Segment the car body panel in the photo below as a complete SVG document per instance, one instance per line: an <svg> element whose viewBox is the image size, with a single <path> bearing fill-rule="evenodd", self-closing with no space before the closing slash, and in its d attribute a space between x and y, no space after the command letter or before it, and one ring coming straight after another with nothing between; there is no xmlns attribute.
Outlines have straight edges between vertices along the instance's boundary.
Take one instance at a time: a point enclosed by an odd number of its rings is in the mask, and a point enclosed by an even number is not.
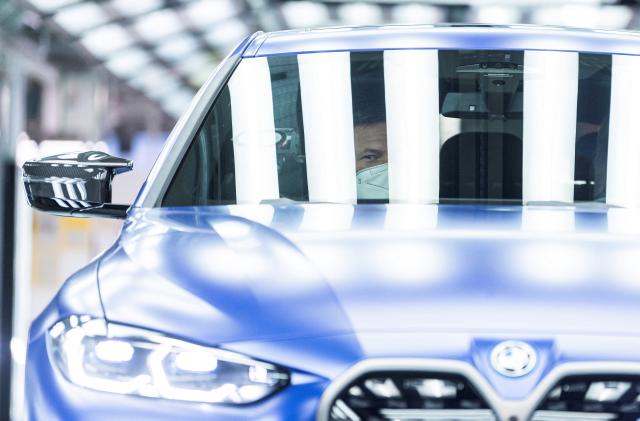
<svg viewBox="0 0 640 421"><path fill-rule="evenodd" d="M97 282L97 269L99 265L99 258L97 258L67 279L62 287L47 306L43 312L32 322L29 334L30 340L41 335L53 325L58 320L69 315L76 314L85 314L93 317L102 318L104 314Z"/></svg>
<svg viewBox="0 0 640 421"><path fill-rule="evenodd" d="M637 302L640 289L621 268L629 268L640 251L636 236L615 232L621 218L633 216L635 211L507 206L303 205L259 205L136 211L122 237L122 252L106 260L100 274L100 286L108 319L180 334L183 338L225 347L299 370L314 366L314 373L330 380L360 360L372 358L431 357L468 361L481 371L504 399L523 399L552 367L567 361L640 361L640 331L637 325L620 321L640 319ZM502 377L489 366L489 351L501 340L517 338L534 344L542 362L525 380ZM128 265L145 268L137 274ZM398 260L411 267L397 267ZM224 256L218 260L205 256ZM152 298L145 292L155 290Z"/></svg>
<svg viewBox="0 0 640 421"><path fill-rule="evenodd" d="M479 330L530 333L555 333L639 335L640 325L618 323L628 317L640 319L637 303L640 291L629 272L640 246L634 236L611 234L606 211L454 205L415 207L375 205L261 205L200 208L135 210L121 238L119 249L103 259L99 274L100 290L108 319L146 326L145 319L171 323L160 330L174 331L179 324L209 343L254 339L322 335L349 330L360 331ZM265 213L273 215L270 225L256 223ZM218 328L204 332L199 318ZM406 226L393 228L393 218L400 218ZM558 230L549 241L549 229ZM416 226L410 229L412 211ZM591 229L574 230L583 224ZM146 292L154 289L152 301ZM311 302L315 311L307 311Z"/></svg>
<svg viewBox="0 0 640 421"><path fill-rule="evenodd" d="M290 368L300 385L293 385L266 401L240 410L223 406L160 402L142 398L107 395L97 404L92 402L92 393L66 382L48 360L36 357L45 351L43 329L33 329L29 369L40 374L28 375L31 410L39 420L95 411L96 417L113 415L111 405L124 405L122 417L168 419L181 413L193 418L239 419L245 416L312 420L323 390L336 377L361 361L391 358L424 358L465 362L484 377L501 400L518 402L527 398L552 370L569 363L621 361L640 365L640 332L637 324L622 321L639 319L637 273L626 273L611 266L632 267L640 248L633 226L626 223L639 215L635 210L595 208L464 205L244 205L211 207L139 209L132 212L118 243L101 257L98 272L100 295L108 321L146 328L199 344L218 346ZM523 339L536 348L540 362L529 375L515 379L499 375L490 365L489 353L499 341ZM87 275L71 277L59 295L66 298ZM51 409L43 392L51 388L60 394L58 403ZM403 269L394 264L400 257L413 266ZM528 270L506 265L511 259L524 264ZM546 262L553 270L531 270L531 264L543 266ZM553 253L542 252L547 245Z"/></svg>

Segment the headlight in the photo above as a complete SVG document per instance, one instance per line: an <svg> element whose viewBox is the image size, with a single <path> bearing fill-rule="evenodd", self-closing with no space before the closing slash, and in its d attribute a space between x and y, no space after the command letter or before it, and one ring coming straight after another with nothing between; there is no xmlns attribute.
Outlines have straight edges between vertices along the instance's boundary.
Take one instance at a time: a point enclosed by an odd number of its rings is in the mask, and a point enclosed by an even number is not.
<svg viewBox="0 0 640 421"><path fill-rule="evenodd" d="M274 393L288 384L289 376L287 372L273 365L251 359L239 354L214 348L205 347L166 337L149 331L108 323L102 319L93 319L88 316L71 316L54 325L48 332L49 343L53 359L64 375L73 383L91 389L108 392L187 401L242 404L254 402Z"/></svg>

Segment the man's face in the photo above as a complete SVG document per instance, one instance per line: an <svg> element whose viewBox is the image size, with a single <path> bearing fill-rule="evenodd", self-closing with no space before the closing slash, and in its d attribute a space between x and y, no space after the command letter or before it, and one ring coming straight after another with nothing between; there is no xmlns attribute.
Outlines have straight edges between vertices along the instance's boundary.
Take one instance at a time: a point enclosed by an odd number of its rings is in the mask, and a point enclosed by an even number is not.
<svg viewBox="0 0 640 421"><path fill-rule="evenodd" d="M355 141L356 163L356 170L359 171L374 166L387 163L388 159L387 154L386 127L386 123L381 122L379 123L365 124L355 126Z"/></svg>

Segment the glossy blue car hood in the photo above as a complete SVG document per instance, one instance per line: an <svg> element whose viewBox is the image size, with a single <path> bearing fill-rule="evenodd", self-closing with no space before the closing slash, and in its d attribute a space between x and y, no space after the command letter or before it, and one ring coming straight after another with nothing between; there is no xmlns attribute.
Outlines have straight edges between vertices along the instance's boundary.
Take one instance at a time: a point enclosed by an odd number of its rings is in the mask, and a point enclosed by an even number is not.
<svg viewBox="0 0 640 421"><path fill-rule="evenodd" d="M284 205L135 209L128 220L118 243L102 258L98 273L100 293L108 320L146 327L210 345L237 341L278 340L348 334L404 334L416 332L459 332L501 335L639 335L640 324L626 322L640 319L640 271L637 212L620 209L581 209L557 207L510 207L451 205L429 206L387 205Z"/></svg>

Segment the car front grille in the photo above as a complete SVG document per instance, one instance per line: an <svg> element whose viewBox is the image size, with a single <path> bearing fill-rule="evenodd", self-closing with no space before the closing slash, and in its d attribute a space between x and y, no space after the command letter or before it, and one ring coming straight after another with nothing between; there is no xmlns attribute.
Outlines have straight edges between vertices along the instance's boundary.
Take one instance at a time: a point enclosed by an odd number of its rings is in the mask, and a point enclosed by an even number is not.
<svg viewBox="0 0 640 421"><path fill-rule="evenodd" d="M465 377L455 374L412 371L387 371L385 372L370 372L359 377L350 383L337 396L333 402L329 413L331 421L374 421L391 420L436 421L470 420L479 421L493 421L497 418L486 402Z"/></svg>
<svg viewBox="0 0 640 421"><path fill-rule="evenodd" d="M571 376L563 379L555 385L534 413L532 421L602 420L627 421L635 421L640 419L640 376L619 376L593 375L591 376Z"/></svg>

